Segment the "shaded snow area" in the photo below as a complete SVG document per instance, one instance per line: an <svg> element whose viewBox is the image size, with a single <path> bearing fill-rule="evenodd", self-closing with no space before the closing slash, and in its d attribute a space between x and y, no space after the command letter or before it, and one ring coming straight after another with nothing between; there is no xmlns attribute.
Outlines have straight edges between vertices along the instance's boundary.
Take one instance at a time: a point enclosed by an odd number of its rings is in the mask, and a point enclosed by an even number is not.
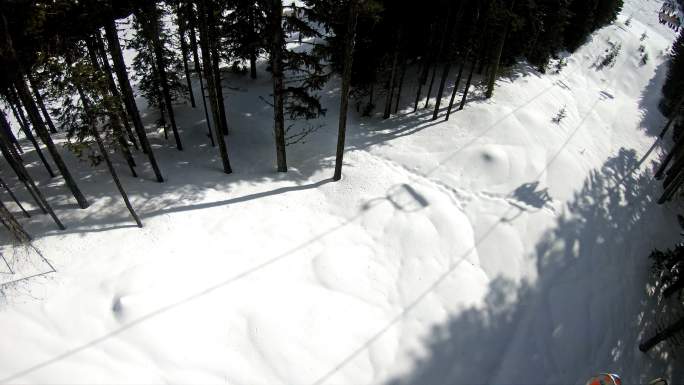
<svg viewBox="0 0 684 385"><path fill-rule="evenodd" d="M351 112L343 181L332 183L339 85L334 81L322 95L329 112L322 128L302 143L288 147L289 174L276 175L271 110L259 97L269 98L271 81L263 68L257 81L226 74L226 101L232 133L227 137L234 175L221 174L219 153L209 145L202 110L176 105L185 152L179 152L157 131L150 135L167 183L155 183L143 155L136 154L142 178L133 180L120 162L121 177L146 227L139 229L133 225L106 171L64 154L93 206L79 211L60 179L49 180L33 154L28 155L32 171L68 229L58 232L45 216L37 215L25 222L36 246L57 271L26 280L5 289L0 312L0 381L12 383L196 383L261 384L580 384L598 372L618 372L626 383L642 383L659 375L683 382L684 371L662 351L644 355L636 348L642 337L656 330L647 291L649 252L677 241L676 208L654 204L661 187L650 178L661 148L649 152L664 121L656 107L666 71L666 53L675 35L657 20L660 1L628 0L617 22L601 30L568 60L561 73L540 74L522 64L498 82L494 98L484 101L476 91L467 107L447 121L430 122L431 110L410 114L414 83L406 85L401 113L385 121ZM9 250L2 251L17 274L9 275L0 262L2 282L52 270L34 250ZM611 46L622 45L614 64L597 67ZM564 105L567 116L558 123L552 121ZM145 111L145 120L152 125L157 112ZM650 59L643 65L639 46L643 45ZM3 179L13 180L3 168Z"/></svg>

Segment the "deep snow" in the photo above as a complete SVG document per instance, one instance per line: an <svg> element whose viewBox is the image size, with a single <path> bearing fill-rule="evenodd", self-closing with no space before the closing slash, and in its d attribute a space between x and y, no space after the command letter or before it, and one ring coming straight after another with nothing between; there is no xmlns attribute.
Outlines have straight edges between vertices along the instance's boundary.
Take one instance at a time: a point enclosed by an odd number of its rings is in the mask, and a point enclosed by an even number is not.
<svg viewBox="0 0 684 385"><path fill-rule="evenodd" d="M30 153L33 172L68 229L60 233L44 215L23 220L37 247L57 271L5 289L0 315L0 381L15 383L168 383L309 384L582 383L596 372L617 371L627 383L643 382L656 376L666 376L675 382L684 380L684 372L660 352L645 355L637 351L638 340L654 330L651 304L647 299L648 252L676 241L675 207L654 205L660 187L650 179L650 165L660 150L648 153L664 120L655 108L666 69L665 54L675 35L656 21L661 1L628 0L618 22L601 30L569 60L562 73L542 75L521 64L499 83L493 99L484 102L475 92L473 101L448 122L430 122L431 111L410 115L411 86L404 94L405 111L386 121L351 114L343 181L331 183L336 135L337 87L334 83L325 91L326 125L303 144L288 147L289 174L275 174L271 111L258 97L268 98L271 82L262 70L257 81L231 76L226 83L228 115L232 128L228 141L234 175L221 174L218 154L207 141L201 108L175 106L186 151L179 152L158 133L151 135L167 183L153 183L149 168L135 181L119 166L120 174L146 228L135 229L104 168L93 169L66 154L93 206L79 211L59 179L49 180ZM51 270L34 250L11 250L7 244L3 250L17 274L0 274L3 282ZM609 41L623 45L614 66L598 70L593 66L609 46ZM557 125L551 120L564 105L568 116ZM641 66L639 46L644 45L650 61ZM155 111L144 111L146 122L155 120Z"/></svg>

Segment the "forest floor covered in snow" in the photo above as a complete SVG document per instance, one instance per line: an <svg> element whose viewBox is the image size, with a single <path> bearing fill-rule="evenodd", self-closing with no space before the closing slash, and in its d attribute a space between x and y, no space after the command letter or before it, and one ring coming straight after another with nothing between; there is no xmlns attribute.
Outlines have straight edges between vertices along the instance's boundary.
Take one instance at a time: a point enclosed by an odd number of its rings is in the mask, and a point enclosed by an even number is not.
<svg viewBox="0 0 684 385"><path fill-rule="evenodd" d="M642 383L659 375L684 382L684 371L662 349L645 355L637 350L638 341L655 330L654 309L647 296L650 250L677 242L676 207L655 205L661 186L651 178L660 149L651 150L664 121L656 108L667 67L666 54L675 34L657 21L660 0L628 0L617 22L597 32L587 44L566 59L568 64L559 74L541 74L521 64L499 82L493 98L485 101L476 91L467 107L447 121L430 122L431 111L412 112L413 82L404 93L403 110L388 120L351 113L343 181L332 183L339 88L336 81L325 90L323 100L329 112L305 143L288 146L289 173L276 174L271 108L259 98L269 98L271 82L264 70L257 81L226 74L226 102L231 131L227 138L234 174L222 174L217 150L210 147L201 108L174 106L186 151L180 152L158 132L150 134L166 183L157 184L142 155L136 154L141 176L132 179L122 161L118 170L145 227L136 228L104 167L94 168L63 150L92 206L80 211L59 178L50 179L25 144L31 171L68 229L61 232L42 214L23 221L49 265L32 249L13 249L5 238L3 252L16 274L1 269L0 283L40 274L4 288L0 310L0 383L170 383L311 384L582 383L597 372L618 372L626 383ZM622 46L613 66L596 67L613 44ZM551 121L564 105L568 114L559 124ZM157 113L147 110L144 117L151 127ZM643 65L641 44L650 59ZM4 167L2 177L13 181Z"/></svg>

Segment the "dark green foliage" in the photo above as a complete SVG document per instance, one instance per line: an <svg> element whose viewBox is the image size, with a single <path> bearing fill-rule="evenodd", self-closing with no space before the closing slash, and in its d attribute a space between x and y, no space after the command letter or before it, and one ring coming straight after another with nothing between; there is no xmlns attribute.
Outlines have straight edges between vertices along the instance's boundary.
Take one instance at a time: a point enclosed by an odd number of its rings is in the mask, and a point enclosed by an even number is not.
<svg viewBox="0 0 684 385"><path fill-rule="evenodd" d="M149 106L162 110L168 109L164 102L164 98L152 44L140 21L141 17L151 23L155 20L161 20L168 15L168 10L163 7L146 7L136 14L133 25L134 33L133 37L129 42L128 47L137 50L133 62L135 73L134 80L138 81L138 88L143 97L147 100ZM176 45L169 30L160 22L155 27L159 32L158 36L162 43L168 83L173 101L184 99L188 93L187 88L183 82L183 75L182 60L178 54L179 50L175 49ZM160 127L165 123L163 115L157 122ZM155 12L155 15L150 15L149 12Z"/></svg>
<svg viewBox="0 0 684 385"><path fill-rule="evenodd" d="M673 113L674 106L684 97L684 33L680 33L680 34L672 47L672 57L669 64L669 67L666 81L662 89L663 97L661 104L662 111L667 115L669 115Z"/></svg>
<svg viewBox="0 0 684 385"><path fill-rule="evenodd" d="M569 5L569 10L571 14L570 22L571 28L566 28L565 39L565 45L571 51L573 51L583 44L588 35L594 30L614 20L621 9L623 4L623 0L572 0Z"/></svg>
<svg viewBox="0 0 684 385"><path fill-rule="evenodd" d="M501 56L501 64L507 66L524 59L544 73L551 58L560 51L566 49L573 51L579 47L593 31L613 21L622 6L622 0L517 0L511 11L511 0L461 0L457 1L435 0L424 2L418 7L406 1L373 0L364 2L359 14L352 84L357 90L353 93L358 96L366 94L372 83L389 81L398 32L401 31L400 56L410 63L423 63L423 78L427 68L448 61L457 63L465 59L470 51L478 63L478 71L487 68L490 61L496 56L494 51L503 38L505 43ZM327 53L333 69L340 72L347 0L331 1L308 1L326 27L328 45Z"/></svg>
<svg viewBox="0 0 684 385"><path fill-rule="evenodd" d="M225 5L228 12L224 18L221 27L221 35L226 38L222 46L226 53L225 57L231 61L234 69L241 72L246 72L243 68L244 63L257 60L262 55L266 52L267 42L264 35L266 27L266 22L263 15L264 11L257 2L250 0L229 0Z"/></svg>
<svg viewBox="0 0 684 385"><path fill-rule="evenodd" d="M652 274L657 281L665 290L665 295L669 294L668 288L672 288L677 282L681 282L684 278L684 244L681 243L676 245L674 249L668 249L664 251L654 250L649 257L653 262L652 267Z"/></svg>

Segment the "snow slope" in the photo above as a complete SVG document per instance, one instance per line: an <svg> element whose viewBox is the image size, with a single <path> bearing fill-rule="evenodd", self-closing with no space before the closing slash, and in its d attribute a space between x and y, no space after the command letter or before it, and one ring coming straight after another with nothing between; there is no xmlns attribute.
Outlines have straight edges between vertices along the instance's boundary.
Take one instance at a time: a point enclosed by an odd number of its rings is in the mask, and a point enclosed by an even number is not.
<svg viewBox="0 0 684 385"><path fill-rule="evenodd" d="M186 151L179 153L159 134L152 139L167 183L155 184L148 168L137 181L118 168L146 228L135 229L104 170L91 168L66 154L93 206L78 211L60 180L49 180L32 156L34 172L68 229L59 233L45 217L37 215L25 221L37 247L57 271L6 288L0 313L0 383L427 384L464 383L582 383L596 372L615 371L628 383L643 382L657 375L684 382L684 372L658 352L644 356L635 348L643 334L653 332L651 308L646 299L648 251L677 240L673 208L653 204L660 187L648 178L658 151L649 152L663 119L655 109L666 68L663 55L675 36L656 21L660 1L628 0L618 22L601 30L569 60L560 74L541 75L522 65L498 85L494 98L486 102L477 97L448 122L429 122L430 113L408 114L409 109L386 121L352 115L343 181L331 183L337 104L335 83L325 91L326 125L303 144L288 147L289 174L276 175L270 110L258 97L268 97L270 82L262 71L259 81L231 77L227 103L232 130L228 140L234 175L222 175L217 151L208 145L201 109L176 106ZM3 251L18 274L0 274L1 282L51 270L33 250L11 251L6 244ZM609 46L608 40L623 46L612 68L593 68ZM556 125L550 120L566 105L567 117ZM639 46L643 44L651 59L641 66ZM145 112L147 122L155 120L154 111ZM408 90L403 105L411 104Z"/></svg>

